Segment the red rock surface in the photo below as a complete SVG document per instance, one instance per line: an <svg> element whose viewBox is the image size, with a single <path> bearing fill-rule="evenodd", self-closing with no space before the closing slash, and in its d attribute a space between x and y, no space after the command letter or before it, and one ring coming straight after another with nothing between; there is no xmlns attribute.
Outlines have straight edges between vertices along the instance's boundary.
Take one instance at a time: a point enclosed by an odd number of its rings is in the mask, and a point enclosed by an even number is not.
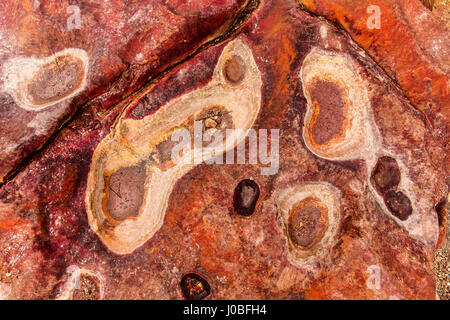
<svg viewBox="0 0 450 320"><path fill-rule="evenodd" d="M117 3L117 8L91 15L105 29L82 31L64 41L49 31L35 36L31 31L44 26L20 28L21 24L7 19L1 30L12 30L13 37L39 39L35 48L25 40L10 56L26 51L26 56L90 43L87 52L90 60L89 85L76 96L36 113L54 109L65 115L38 128L46 131L40 143L27 142L29 152L51 136L49 142L19 167L17 163L28 156L18 150L14 161L0 162L3 173L18 168L0 188L0 297L14 299L178 299L197 297L209 299L435 299L433 256L445 233L447 187L446 154L448 96L444 95L448 63L442 53L418 51L420 44L437 38L448 52L443 25L431 25L427 37L417 31L412 42L403 41L401 48L411 53L412 60L404 60L387 39L396 31L382 27L377 37L367 34L355 12L366 9L347 1L305 1L307 9L352 26L343 30L306 11L295 1L263 1L258 5L236 1L192 2L173 1L166 5L151 4L169 14L154 22L161 42L153 47L148 38L154 35L152 26L141 18L135 20L144 33L135 34L125 27L110 44L112 51L100 56L96 50L104 50L109 28L117 28L117 19L130 24L131 17L122 12L136 12L142 2ZM191 130L193 119L203 120L204 126L232 126L245 129L279 129L279 167L271 176L260 173L269 164L201 164L183 167L166 158L168 134L181 127ZM10 141L18 142L13 133L31 120L14 115L13 108L30 115L16 105L10 93L3 93L1 130L11 131ZM392 1L380 4L392 25L398 25L396 11L422 12L417 2ZM32 4L21 9L29 13L28 23L46 24L48 30L57 30L58 23L36 18ZM415 68L429 79L431 90L422 90L409 71ZM120 221L113 218L113 209L122 210L130 217ZM163 29L179 23L177 36L168 42L170 31ZM156 64L133 61L140 52L147 62L158 56ZM52 128L64 119L68 121L56 135ZM213 36L219 40L191 54ZM276 148L276 134L269 133L269 142ZM140 170L145 170L146 184L141 183ZM404 37L410 36L417 26L410 26ZM200 21L198 33L190 30ZM121 169L131 174L113 175ZM435 21L425 12L425 20Z"/></svg>
<svg viewBox="0 0 450 320"><path fill-rule="evenodd" d="M418 0L411 1L407 0L354 1L346 0L302 0L301 2L308 11L326 18L336 23L351 35L354 40L373 58L400 87L413 106L420 110L425 118L429 129L443 146L448 154L449 148L450 131L449 126L450 120L449 60L450 40L448 28L448 21L443 17L432 12L429 8L434 1L424 1L425 6ZM373 12L367 9L372 5L378 6L380 15L380 28L371 29L367 27L367 22ZM447 159L447 173L450 168Z"/></svg>
<svg viewBox="0 0 450 320"><path fill-rule="evenodd" d="M193 5L179 6L179 1L127 1L115 0L110 2L96 1L46 1L3 1L0 5L1 22L0 47L0 62L2 66L0 123L1 149L0 184L25 163L29 155L40 148L66 122L85 104L89 104L93 112L100 113L122 98L136 90L156 75L191 55L201 46L219 37L230 27L247 3L243 0L219 1L209 5L207 1L195 1ZM23 75L24 69L31 68L19 63L19 59L45 59L67 48L76 48L87 54L87 73L82 90L72 97L51 103L43 109L38 105L28 106L14 97L11 78ZM80 28L69 29L68 25L74 12L69 9L71 5L77 5L80 13ZM8 62L14 66L7 70ZM205 8L201 13L198 8Z"/></svg>

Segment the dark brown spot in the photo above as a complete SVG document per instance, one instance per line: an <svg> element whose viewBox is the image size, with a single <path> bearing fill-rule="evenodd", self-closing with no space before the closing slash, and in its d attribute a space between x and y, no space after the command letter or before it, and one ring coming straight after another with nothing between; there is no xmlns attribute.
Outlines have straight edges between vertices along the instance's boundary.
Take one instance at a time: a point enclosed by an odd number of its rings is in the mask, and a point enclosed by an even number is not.
<svg viewBox="0 0 450 320"><path fill-rule="evenodd" d="M421 1L424 5L426 7L430 10L433 10L433 8L435 0L421 0Z"/></svg>
<svg viewBox="0 0 450 320"><path fill-rule="evenodd" d="M389 190L384 197L385 203L388 208L392 213L394 215L398 218L403 221L407 220L410 215L411 215L412 211L411 203L408 197L399 191Z"/></svg>
<svg viewBox="0 0 450 320"><path fill-rule="evenodd" d="M44 65L37 73L28 85L28 91L34 104L41 105L59 100L69 95L80 87L84 78L85 71L83 62L78 58L68 55L57 57L51 62Z"/></svg>
<svg viewBox="0 0 450 320"><path fill-rule="evenodd" d="M225 63L224 70L224 74L227 80L234 84L236 84L242 81L244 77L245 73L245 67L243 62L241 58L237 56L233 56L232 58L228 59Z"/></svg>
<svg viewBox="0 0 450 320"><path fill-rule="evenodd" d="M241 215L245 216L249 216L253 214L259 197L260 193L259 187L255 181L248 179L241 181L235 189L234 194L233 203L235 212Z"/></svg>
<svg viewBox="0 0 450 320"><path fill-rule="evenodd" d="M374 185L378 191L382 194L391 189L397 187L400 182L401 175L399 167L396 160L388 156L384 156L379 158L375 167L372 173L371 180Z"/></svg>
<svg viewBox="0 0 450 320"><path fill-rule="evenodd" d="M180 286L184 297L189 300L200 300L205 298L210 295L211 291L210 286L206 280L198 274L191 273L184 276L183 277L180 283Z"/></svg>
<svg viewBox="0 0 450 320"><path fill-rule="evenodd" d="M317 198L309 197L296 204L290 212L289 217L290 215L288 229L289 237L295 245L299 246L303 249L308 249L318 243L323 236L328 226L328 212L327 208L323 206Z"/></svg>
<svg viewBox="0 0 450 320"><path fill-rule="evenodd" d="M139 209L142 204L145 192L144 187L146 176L145 164L142 161L141 165L121 168L112 174L107 181L107 185L108 187L106 208L112 218L117 221L121 221L128 217L136 217L139 213Z"/></svg>
<svg viewBox="0 0 450 320"><path fill-rule="evenodd" d="M307 247L314 241L316 233L317 227L319 223L321 215L319 209L313 206L307 206L304 208L296 212L291 219L289 226L289 232L291 236L292 241L297 244L303 247Z"/></svg>
<svg viewBox="0 0 450 320"><path fill-rule="evenodd" d="M94 276L87 274L81 274L79 282L79 288L77 288L73 291L72 300L96 300L100 299L100 287L98 279Z"/></svg>
<svg viewBox="0 0 450 320"><path fill-rule="evenodd" d="M447 204L448 191L446 191L444 196L441 199L435 206L435 209L438 215L438 218L439 226L442 227L446 224L447 217L448 211L448 202Z"/></svg>
<svg viewBox="0 0 450 320"><path fill-rule="evenodd" d="M312 139L316 144L322 145L327 143L336 136L338 136L342 134L343 127L345 118L343 113L344 111L344 102L341 90L338 85L331 82L323 81L318 81L314 83L311 92L311 96L313 100L315 110L314 111L311 123Z"/></svg>

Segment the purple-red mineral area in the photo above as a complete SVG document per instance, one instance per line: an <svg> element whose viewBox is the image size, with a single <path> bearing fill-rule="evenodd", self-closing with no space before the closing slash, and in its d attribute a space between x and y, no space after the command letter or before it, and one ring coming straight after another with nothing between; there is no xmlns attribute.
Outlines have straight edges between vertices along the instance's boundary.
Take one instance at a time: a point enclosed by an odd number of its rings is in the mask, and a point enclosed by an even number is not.
<svg viewBox="0 0 450 320"><path fill-rule="evenodd" d="M448 0L219 0L124 0L96 1L5 0L0 2L0 299L195 299L293 299L450 299L448 223L450 175L450 5Z"/></svg>

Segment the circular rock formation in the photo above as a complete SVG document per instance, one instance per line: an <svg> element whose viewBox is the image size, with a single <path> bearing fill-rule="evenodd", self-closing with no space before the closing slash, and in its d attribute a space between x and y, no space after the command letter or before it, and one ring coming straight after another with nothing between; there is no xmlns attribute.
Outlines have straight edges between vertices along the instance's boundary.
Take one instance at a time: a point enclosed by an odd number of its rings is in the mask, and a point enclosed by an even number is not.
<svg viewBox="0 0 450 320"><path fill-rule="evenodd" d="M224 75L228 81L229 81L234 84L236 84L240 82L244 78L245 72L245 66L242 60L239 56L234 56L230 58L225 62L224 71Z"/></svg>
<svg viewBox="0 0 450 320"><path fill-rule="evenodd" d="M303 200L296 204L294 208L291 209L288 229L288 233L291 240L299 249L306 250L311 248L315 245L323 238L324 234L328 227L328 209L323 205L319 199L312 197Z"/></svg>
<svg viewBox="0 0 450 320"><path fill-rule="evenodd" d="M379 137L369 109L370 103L367 87L358 72L358 65L346 54L325 51L314 47L304 59L300 73L304 93L307 100L307 111L304 119L303 138L307 147L316 155L323 158L333 160L345 160L357 158L365 158L379 148Z"/></svg>
<svg viewBox="0 0 450 320"><path fill-rule="evenodd" d="M327 255L337 230L340 219L340 202L341 194L340 190L327 182L311 182L307 183L298 184L281 191L278 197L278 212L286 238L289 259L292 264L299 266L312 267L315 261L324 259Z"/></svg>
<svg viewBox="0 0 450 320"><path fill-rule="evenodd" d="M114 222L119 222L129 217L136 217L139 213L139 208L141 207L144 197L144 185L146 178L146 169L143 162L137 166L121 168L116 171L106 178L105 185L104 212L107 212Z"/></svg>
<svg viewBox="0 0 450 320"><path fill-rule="evenodd" d="M88 69L89 59L87 54L84 50L76 48L69 48L58 52L51 56L42 59L21 57L11 59L7 61L3 67L2 74L5 90L9 92L14 98L17 104L23 108L29 110L39 110L57 103L74 96L85 88Z"/></svg>

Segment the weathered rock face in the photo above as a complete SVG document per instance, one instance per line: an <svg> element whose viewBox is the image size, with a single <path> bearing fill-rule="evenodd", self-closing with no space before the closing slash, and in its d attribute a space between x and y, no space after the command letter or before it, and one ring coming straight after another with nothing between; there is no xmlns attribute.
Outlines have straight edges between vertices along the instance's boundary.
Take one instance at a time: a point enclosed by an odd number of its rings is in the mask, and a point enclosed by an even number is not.
<svg viewBox="0 0 450 320"><path fill-rule="evenodd" d="M214 41L229 29L250 2L243 0L222 1L211 4L206 1L196 1L188 5L180 5L179 1L120 1L80 1L76 7L69 1L30 1L4 1L0 7L2 18L0 40L0 85L1 89L0 128L0 184L25 162L29 154L41 147L57 130L64 123L86 103L93 112L101 113L112 106L118 100L139 88L150 78L191 55L201 46Z"/></svg>
<svg viewBox="0 0 450 320"><path fill-rule="evenodd" d="M96 21L90 31L81 29L60 39L47 32L39 35L40 43L25 45L27 37L35 38L11 20L1 27L22 41L20 48L4 54L4 87L0 130L10 132L1 151L8 160L0 162L4 175L17 168L0 187L0 296L4 298L37 299L434 299L436 287L432 267L433 257L445 234L447 189L448 91L447 30L427 11L422 19L430 23L427 37L412 20L398 18L427 10L417 1L390 1L379 5L387 26L409 22L405 37L415 37L413 42L404 39L394 51L388 39L398 30L381 26L376 37L363 30L367 22L355 17L370 4L341 1L304 1L304 7L295 1L219 1L213 5L200 1L177 1L116 3L106 12L93 5L85 19ZM36 12L51 14L67 10L41 4L39 11L31 5L19 9L28 12L28 23L40 21ZM22 142L15 132L27 128L36 116L41 119L32 135ZM308 13L305 8L343 24L343 31L322 18ZM443 50L417 49L430 41L440 44ZM23 150L31 152L50 137L44 148L29 158ZM247 138L249 142L245 157L239 153ZM402 49L412 53L408 60L399 55ZM53 136L54 128L67 120L67 124ZM31 72L20 73L22 66ZM53 50L51 56L40 53ZM17 166L25 158L27 165Z"/></svg>
<svg viewBox="0 0 450 320"><path fill-rule="evenodd" d="M301 0L300 3L309 11L331 20L340 26L385 70L386 74L396 82L407 97L412 105L420 111L436 140L443 145L447 155L449 151L450 130L449 125L450 112L449 103L450 99L448 75L450 71L448 60L450 53L450 39L448 31L448 21L442 15L434 14L430 10L433 6L435 1L423 0L424 5L419 1L398 0L360 1L339 0L335 1L321 0ZM448 159L446 171L450 170ZM378 18L380 24L375 23Z"/></svg>

